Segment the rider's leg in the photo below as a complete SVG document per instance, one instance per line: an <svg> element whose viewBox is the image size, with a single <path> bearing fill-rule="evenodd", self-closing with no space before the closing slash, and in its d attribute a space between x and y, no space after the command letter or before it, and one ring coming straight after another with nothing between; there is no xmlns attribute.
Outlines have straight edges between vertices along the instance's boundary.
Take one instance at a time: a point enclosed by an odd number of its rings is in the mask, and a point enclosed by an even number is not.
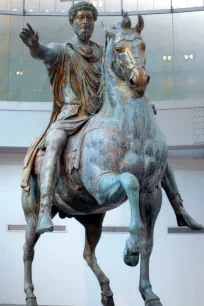
<svg viewBox="0 0 204 306"><path fill-rule="evenodd" d="M165 191L173 209L176 215L178 225L181 226L187 226L194 230L198 230L204 228L199 224L188 214L183 205L183 200L182 200L177 186L175 177L172 169L170 165L168 163L167 166L165 174L162 180L162 186Z"/></svg>
<svg viewBox="0 0 204 306"><path fill-rule="evenodd" d="M43 233L47 231L53 231L53 226L51 212L55 186L58 179L59 179L60 169L60 158L65 145L66 144L67 136L66 132L64 130L56 129L51 129L47 134L45 143L46 147L46 151L41 171L40 180L40 192L41 196L40 205L40 210L37 227L37 233Z"/></svg>

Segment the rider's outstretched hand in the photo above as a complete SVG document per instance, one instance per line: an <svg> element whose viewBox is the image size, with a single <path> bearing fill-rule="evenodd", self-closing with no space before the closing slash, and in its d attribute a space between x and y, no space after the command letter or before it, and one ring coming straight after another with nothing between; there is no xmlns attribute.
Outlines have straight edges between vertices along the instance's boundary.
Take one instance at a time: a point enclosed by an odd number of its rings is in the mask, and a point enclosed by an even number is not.
<svg viewBox="0 0 204 306"><path fill-rule="evenodd" d="M27 28L23 28L19 36L20 36L20 37L25 45L26 45L30 48L37 48L39 44L38 41L39 43L39 37L38 32L35 32L32 27L31 27L29 23L27 23Z"/></svg>

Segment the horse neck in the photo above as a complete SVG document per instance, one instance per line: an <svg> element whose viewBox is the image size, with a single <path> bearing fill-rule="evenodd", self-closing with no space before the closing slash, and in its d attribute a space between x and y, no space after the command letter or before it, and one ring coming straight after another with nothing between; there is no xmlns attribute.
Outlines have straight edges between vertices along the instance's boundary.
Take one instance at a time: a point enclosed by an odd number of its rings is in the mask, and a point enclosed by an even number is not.
<svg viewBox="0 0 204 306"><path fill-rule="evenodd" d="M115 73L112 67L112 56L106 53L103 66L104 87L104 101L103 106L101 110L101 113L105 114L106 116L114 113L116 108L121 106L125 104L128 96L128 92L129 92L129 96L131 96L131 89L129 88L127 83L119 78Z"/></svg>
<svg viewBox="0 0 204 306"><path fill-rule="evenodd" d="M129 86L126 81L121 80L115 73L112 66L112 52L107 50L104 60L103 67L103 78L104 76L103 85L104 99L102 108L100 112L100 116L105 117L111 117L117 120L128 120L128 118L123 116L124 112L131 116L131 113L136 113L140 114L144 121L151 120L149 116L152 112L152 108L146 96L140 98L136 96L132 90Z"/></svg>

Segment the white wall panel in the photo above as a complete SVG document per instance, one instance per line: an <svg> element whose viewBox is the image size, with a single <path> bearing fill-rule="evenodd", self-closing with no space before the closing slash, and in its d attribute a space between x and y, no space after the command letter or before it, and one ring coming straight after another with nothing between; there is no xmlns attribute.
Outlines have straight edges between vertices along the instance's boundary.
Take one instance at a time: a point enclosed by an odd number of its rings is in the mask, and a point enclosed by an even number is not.
<svg viewBox="0 0 204 306"><path fill-rule="evenodd" d="M46 127L49 121L50 113L52 107L52 103L40 102L0 102L0 147L28 147L34 139L40 135ZM162 130L167 140L168 146L189 146L194 145L194 140L193 111L198 108L202 110L204 107L204 101L200 100L196 101L163 101L155 102L158 112L157 119Z"/></svg>
<svg viewBox="0 0 204 306"><path fill-rule="evenodd" d="M171 146L194 145L193 132L192 111L191 109L174 109L172 110L158 110L158 121L163 132L166 138L168 145Z"/></svg>

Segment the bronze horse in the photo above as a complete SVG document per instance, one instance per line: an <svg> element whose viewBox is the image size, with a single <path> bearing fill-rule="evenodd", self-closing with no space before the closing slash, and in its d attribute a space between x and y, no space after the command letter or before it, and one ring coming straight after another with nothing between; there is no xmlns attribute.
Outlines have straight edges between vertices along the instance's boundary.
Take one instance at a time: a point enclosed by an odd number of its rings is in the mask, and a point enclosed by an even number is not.
<svg viewBox="0 0 204 306"><path fill-rule="evenodd" d="M163 135L156 121L152 107L144 94L149 78L145 71L145 45L140 35L144 25L143 18L139 16L136 28L132 28L130 24L118 24L109 29L105 29L107 38L106 49L103 66L104 84L104 101L101 111L92 117L82 131L81 152L79 160L80 167L69 173L68 168L70 149L75 136L71 137L63 156L61 165L58 170L61 174L56 188L55 201L52 210L53 218L58 212L61 217L73 217L85 227L86 235L84 258L96 276L101 287L102 304L108 306L114 306L113 294L110 288L109 281L99 266L95 254L95 248L100 239L103 221L106 211L116 208L128 199L131 212L131 219L129 227L130 235L124 251L124 260L127 265L136 266L140 258L141 264L139 288L146 306L162 306L158 296L153 292L149 277L149 261L152 250L154 226L162 204L161 181L167 165L167 146ZM34 247L40 235L36 234L36 228L39 210L39 186L41 161L43 157L43 150L36 157L35 165L30 180L30 191L23 191L22 198L23 207L27 223L26 238L24 249L25 280L26 306L37 306L32 279L32 263L34 255Z"/></svg>

